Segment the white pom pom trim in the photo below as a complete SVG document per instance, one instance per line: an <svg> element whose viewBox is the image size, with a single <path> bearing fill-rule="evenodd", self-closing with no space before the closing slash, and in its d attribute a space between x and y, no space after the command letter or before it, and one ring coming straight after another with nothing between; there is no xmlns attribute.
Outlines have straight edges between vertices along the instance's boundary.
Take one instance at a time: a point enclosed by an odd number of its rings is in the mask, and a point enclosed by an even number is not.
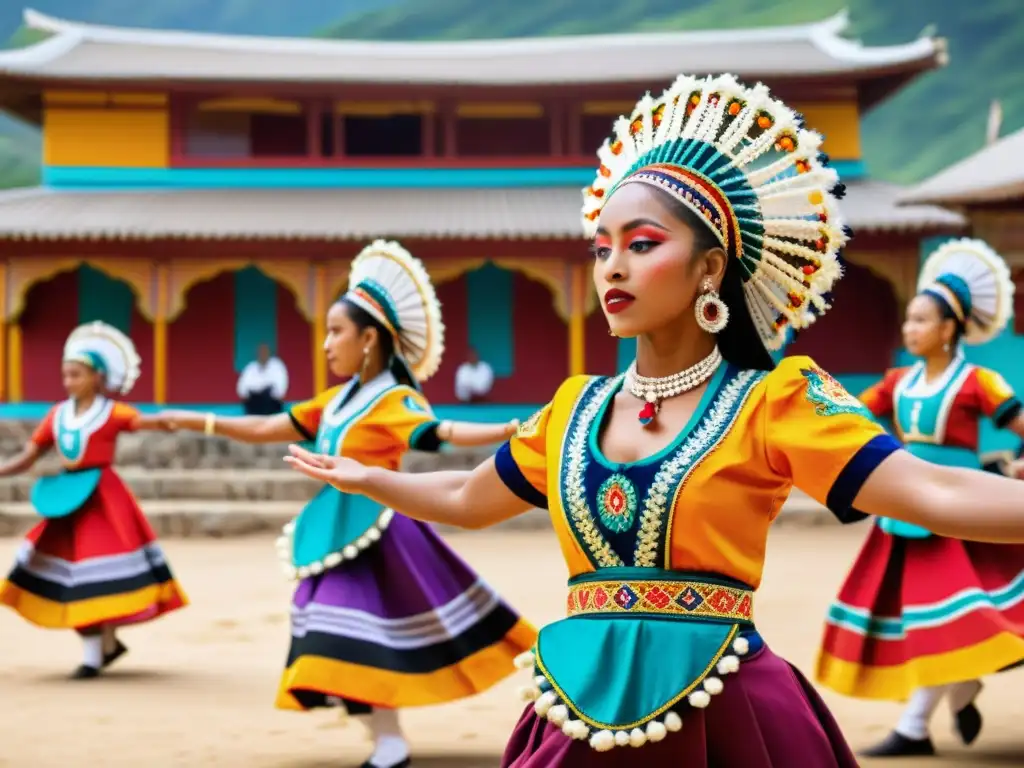
<svg viewBox="0 0 1024 768"><path fill-rule="evenodd" d="M285 577L290 581L305 579L312 575L318 575L347 561L356 559L366 550L380 540L393 519L395 512L390 509L383 509L375 523L362 536L339 552L332 552L322 559L301 567L295 567L292 557L293 553L295 524L293 520L282 527L282 535L276 539L275 544Z"/></svg>
<svg viewBox="0 0 1024 768"><path fill-rule="evenodd" d="M650 720L644 725L625 730L614 731L607 729L595 731L582 720L573 719L574 711L561 699L545 676L535 674L531 684L520 689L520 694L523 699L534 702L533 707L538 716L546 719L561 730L569 738L576 740L587 740L593 749L600 752L608 751L618 746L639 748L649 742L656 743L665 739L669 733L676 733L682 730L684 723L683 718L675 711L668 711L659 719ZM750 643L745 637L736 637L732 644L732 650L736 655L724 655L715 666L720 677L710 676L703 679L698 687L687 695L686 702L695 709L703 709L710 705L713 697L724 692L724 683L720 676L737 673L741 665L739 657L750 652ZM535 653L531 649L515 657L514 664L519 669L534 670L536 665Z"/></svg>

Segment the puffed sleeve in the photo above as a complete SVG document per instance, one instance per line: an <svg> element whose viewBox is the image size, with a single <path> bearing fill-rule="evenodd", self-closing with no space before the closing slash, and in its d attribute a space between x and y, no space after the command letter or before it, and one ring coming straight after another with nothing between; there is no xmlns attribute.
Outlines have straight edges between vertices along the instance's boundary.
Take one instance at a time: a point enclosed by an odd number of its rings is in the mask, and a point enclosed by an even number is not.
<svg viewBox="0 0 1024 768"><path fill-rule="evenodd" d="M864 390L858 398L875 417L886 418L893 414L894 406L894 394L896 386L906 369L889 369L880 381Z"/></svg>
<svg viewBox="0 0 1024 768"><path fill-rule="evenodd" d="M373 422L374 426L386 432L390 441L417 451L435 451L439 449L442 442L436 434L439 421L433 412L428 400L422 393L411 388L400 387L388 393L380 404L374 409Z"/></svg>
<svg viewBox="0 0 1024 768"><path fill-rule="evenodd" d="M342 384L329 389L308 400L294 404L289 410L288 414L296 430L307 440L315 440L323 411L344 385Z"/></svg>
<svg viewBox="0 0 1024 768"><path fill-rule="evenodd" d="M115 402L113 408L112 419L117 427L118 431L132 432L137 430L141 415L140 411L135 407L125 403Z"/></svg>
<svg viewBox="0 0 1024 768"><path fill-rule="evenodd" d="M570 377L560 386L552 400L520 425L516 435L500 447L495 457L496 469L504 484L521 499L539 508L547 508L548 468L551 464L557 465L559 458L557 452L563 435L555 431L564 428L564 418L555 418L569 413L579 394L591 377L585 375Z"/></svg>
<svg viewBox="0 0 1024 768"><path fill-rule="evenodd" d="M501 446L495 456L496 469L504 484L520 498L536 507L547 509L547 431L553 405L553 401L539 410L518 427L517 434Z"/></svg>
<svg viewBox="0 0 1024 768"><path fill-rule="evenodd" d="M997 427L1003 428L1012 422L1021 411L1022 405L1012 388L1000 374L989 369L978 367L974 369L978 388L979 398L981 411L991 419Z"/></svg>
<svg viewBox="0 0 1024 768"><path fill-rule="evenodd" d="M44 451L48 450L54 446L55 442L53 431L54 421L58 406L53 406L48 412L44 418L37 426L31 435L30 440L40 451Z"/></svg>
<svg viewBox="0 0 1024 768"><path fill-rule="evenodd" d="M866 516L853 508L853 503L863 484L878 465L902 446L872 419L872 414L862 402L848 393L842 385L807 357L799 356L784 359L768 377L766 392L766 428L768 460L775 472L791 479L794 485L828 508L843 522L853 522Z"/></svg>

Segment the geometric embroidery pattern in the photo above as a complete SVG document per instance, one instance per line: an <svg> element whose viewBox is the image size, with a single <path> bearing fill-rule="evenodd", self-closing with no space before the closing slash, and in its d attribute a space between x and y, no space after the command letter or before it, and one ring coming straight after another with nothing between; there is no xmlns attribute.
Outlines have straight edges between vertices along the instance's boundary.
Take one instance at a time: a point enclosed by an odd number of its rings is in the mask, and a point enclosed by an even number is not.
<svg viewBox="0 0 1024 768"><path fill-rule="evenodd" d="M737 622L753 622L753 591L734 587L688 580L672 581L612 581L602 582L590 581L570 586L567 601L567 616L601 613L621 614L625 613L666 615L727 620Z"/></svg>
<svg viewBox="0 0 1024 768"><path fill-rule="evenodd" d="M852 395L833 377L822 369L816 368L802 368L801 373L807 381L806 399L815 407L816 414L820 416L832 416L842 414L857 414L871 417L870 413L864 404Z"/></svg>

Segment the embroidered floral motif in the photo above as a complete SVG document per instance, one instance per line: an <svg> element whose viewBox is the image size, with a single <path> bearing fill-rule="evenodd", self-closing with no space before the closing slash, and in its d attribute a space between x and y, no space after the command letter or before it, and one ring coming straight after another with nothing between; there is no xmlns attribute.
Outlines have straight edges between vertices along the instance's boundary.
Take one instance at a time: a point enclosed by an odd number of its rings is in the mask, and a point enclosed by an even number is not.
<svg viewBox="0 0 1024 768"><path fill-rule="evenodd" d="M870 416L869 411L858 399L849 394L841 384L827 372L818 368L805 368L800 370L808 383L806 394L807 400L814 405L816 413L821 416L832 416L842 414L857 414Z"/></svg>
<svg viewBox="0 0 1024 768"><path fill-rule="evenodd" d="M516 437L523 439L534 437L537 433L538 426L544 412L543 408L536 412L528 419L517 427Z"/></svg>
<svg viewBox="0 0 1024 768"><path fill-rule="evenodd" d="M637 494L633 483L623 475L617 473L608 478L601 486L598 492L599 510L600 519L609 530L618 533L625 531L632 527L635 520L637 509Z"/></svg>
<svg viewBox="0 0 1024 768"><path fill-rule="evenodd" d="M696 428L670 458L662 464L645 496L632 565L643 567L658 567L657 556L663 533L670 525L672 505L678 490L692 471L726 434L751 389L766 373L761 371L742 371L724 386ZM589 462L587 446L590 431L604 402L620 381L621 377L597 381L581 393L569 425L563 445L563 470L560 484L563 497L563 507L573 529L598 567L613 567L625 564L602 535L587 501L584 482L585 470ZM603 498L603 492L598 493L599 500Z"/></svg>

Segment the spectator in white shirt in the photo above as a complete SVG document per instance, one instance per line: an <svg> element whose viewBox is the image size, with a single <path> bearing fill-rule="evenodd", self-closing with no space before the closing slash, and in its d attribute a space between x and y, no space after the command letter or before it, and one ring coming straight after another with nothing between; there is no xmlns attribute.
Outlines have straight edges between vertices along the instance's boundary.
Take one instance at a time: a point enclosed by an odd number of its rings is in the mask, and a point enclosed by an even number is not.
<svg viewBox="0 0 1024 768"><path fill-rule="evenodd" d="M255 415L272 415L283 411L284 400L289 384L288 372L283 362L279 358L271 356L268 344L260 344L258 348L257 359L249 363L242 372L237 384L237 394L242 402L246 414Z"/></svg>
<svg viewBox="0 0 1024 768"><path fill-rule="evenodd" d="M467 360L458 367L455 378L455 393L458 400L467 403L485 399L493 387L494 375L493 370L489 364L479 359L477 352L470 347L467 354Z"/></svg>

